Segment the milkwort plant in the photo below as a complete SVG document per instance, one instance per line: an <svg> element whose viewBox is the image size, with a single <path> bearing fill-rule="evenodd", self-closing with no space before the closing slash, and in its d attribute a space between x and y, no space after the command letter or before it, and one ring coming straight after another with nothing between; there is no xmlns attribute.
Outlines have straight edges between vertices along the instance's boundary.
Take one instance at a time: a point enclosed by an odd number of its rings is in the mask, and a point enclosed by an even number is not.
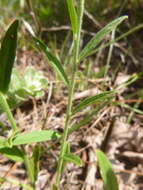
<svg viewBox="0 0 143 190"><path fill-rule="evenodd" d="M111 99L114 94L117 93L118 89L107 91L98 95L87 98L82 101L77 105L73 108L73 97L75 89L75 82L76 76L80 62L85 59L94 52L98 50L97 46L111 31L115 30L120 23L127 18L127 16L123 16L116 19L107 25L96 34L96 36L91 39L85 47L81 51L80 46L82 21L83 21L84 4L84 0L78 0L77 8L75 9L74 0L67 0L67 4L70 18L73 36L74 45L73 56L72 73L70 79L68 77L64 68L59 59L55 56L44 42L37 38L38 37L33 36L33 40L38 48L39 49L44 52L44 53L49 60L52 66L59 75L63 81L68 90L68 97L66 117L63 135L59 134L59 133L52 130L47 130L35 131L28 133L21 133L21 131L17 125L9 106L7 99L7 94L11 78L12 70L15 58L17 45L17 37L19 21L15 20L10 26L7 31L4 37L1 45L0 54L0 105L2 110L6 113L12 129L9 131L8 136L0 139L0 152L9 158L17 162L22 162L25 164L29 178L31 182L31 187L27 186L24 184L20 184L25 188L34 190L36 189L35 185L37 178L39 167L40 148L38 144L34 147L33 151L32 156L28 155L25 149L25 144L30 144L34 142L36 143L51 140L60 139L61 145L59 158L57 170L57 176L55 184L53 186L53 190L60 189L60 184L61 178L67 163L71 162L79 166L83 164L81 159L70 151L70 144L68 141L68 135L79 128L88 121L88 119L84 120L77 125L72 126L69 130L70 125L72 116L78 112L82 110L88 106L93 104L97 102L106 101L109 99ZM89 118L92 119L92 116L101 108L98 108L92 112Z"/></svg>
<svg viewBox="0 0 143 190"><path fill-rule="evenodd" d="M68 135L79 128L81 125L86 123L88 119L84 120L78 125L69 128L71 121L72 116L76 113L82 110L88 106L94 103L98 102L105 101L112 98L114 94L118 91L117 89L109 91L87 98L82 101L77 105L73 108L73 98L75 87L76 80L76 76L80 62L87 58L90 55L97 51L99 43L111 32L116 29L116 28L121 22L127 18L127 16L123 16L116 19L107 25L96 34L81 51L80 47L81 31L83 18L84 6L84 0L78 0L77 6L76 8L74 0L67 0L67 4L71 25L73 37L74 46L73 51L73 56L72 73L69 79L63 66L59 59L54 55L52 53L46 44L36 37L32 37L36 43L36 45L40 50L44 52L52 66L59 75L68 89L68 97L66 117L65 121L64 130L63 134L61 138L61 145L59 158L57 170L57 175L56 182L53 186L53 190L60 190L60 185L61 177L64 171L65 166L68 162L72 162L78 166L82 166L82 160L75 154L71 153L70 148L70 144L68 141ZM91 120L93 114L99 110L97 108L91 115Z"/></svg>

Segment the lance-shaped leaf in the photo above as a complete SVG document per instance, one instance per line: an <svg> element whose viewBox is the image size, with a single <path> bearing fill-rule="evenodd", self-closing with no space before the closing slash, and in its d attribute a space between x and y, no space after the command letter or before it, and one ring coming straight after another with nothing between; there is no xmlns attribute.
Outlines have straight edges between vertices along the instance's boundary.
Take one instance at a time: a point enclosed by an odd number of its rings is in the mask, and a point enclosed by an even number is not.
<svg viewBox="0 0 143 190"><path fill-rule="evenodd" d="M76 165L81 167L83 164L83 162L80 158L80 157L71 153L67 153L69 154L65 154L64 157L64 161L68 162L72 162L72 163L76 164Z"/></svg>
<svg viewBox="0 0 143 190"><path fill-rule="evenodd" d="M73 33L75 36L77 34L78 26L78 19L76 11L74 5L74 0L67 0L68 9L70 17L72 27Z"/></svg>
<svg viewBox="0 0 143 190"><path fill-rule="evenodd" d="M44 53L49 60L51 64L51 66L53 66L63 81L64 81L65 85L67 85L67 87L69 83L68 78L61 63L57 58L57 57L52 54L50 50L45 44L45 43L40 40L37 38L33 37L34 41L36 42L36 46L40 48Z"/></svg>
<svg viewBox="0 0 143 190"><path fill-rule="evenodd" d="M81 30L81 28L83 20L84 6L84 4L85 0L79 0L78 3L77 13L78 19L78 34Z"/></svg>
<svg viewBox="0 0 143 190"><path fill-rule="evenodd" d="M33 173L33 181L36 182L39 170L39 162L41 151L39 144L38 146L37 144L34 148L33 154L30 160L32 173Z"/></svg>
<svg viewBox="0 0 143 190"><path fill-rule="evenodd" d="M18 162L23 162L24 160L24 156L22 152L18 147L14 146L12 148L6 147L0 148L0 153L3 154L10 159L15 161Z"/></svg>
<svg viewBox="0 0 143 190"><path fill-rule="evenodd" d="M64 156L66 154L70 154L71 153L70 150L70 144L67 140L65 143L64 152ZM61 173L63 173L66 166L68 162L64 159L63 160L62 169Z"/></svg>
<svg viewBox="0 0 143 190"><path fill-rule="evenodd" d="M59 189L56 184L53 184L52 189L53 190L59 190Z"/></svg>
<svg viewBox="0 0 143 190"><path fill-rule="evenodd" d="M28 144L38 142L42 142L51 140L55 140L60 137L60 134L54 131L50 130L43 130L41 131L35 131L25 134L21 134L17 135L13 141L13 145L17 145Z"/></svg>
<svg viewBox="0 0 143 190"><path fill-rule="evenodd" d="M121 17L120 17L116 19L110 23L108 24L95 35L89 42L81 52L79 56L79 60L81 61L82 60L89 55L98 44L112 31L116 29L116 28L121 22L127 18L128 18L127 16L123 16Z"/></svg>
<svg viewBox="0 0 143 190"><path fill-rule="evenodd" d="M107 190L119 190L118 183L116 176L112 168L111 164L106 156L102 151L98 150L96 150L96 154L97 158L100 171L103 181L104 185L104 189Z"/></svg>
<svg viewBox="0 0 143 190"><path fill-rule="evenodd" d="M103 104L99 105L88 114L82 119L77 123L73 124L71 127L70 129L69 127L68 134L74 133L73 132L77 131L82 127L88 124L92 121L94 116L100 113L101 110L106 106L107 106L108 103L104 103L106 102L102 103Z"/></svg>
<svg viewBox="0 0 143 190"><path fill-rule="evenodd" d="M0 52L0 91L4 93L6 93L8 89L10 81L12 69L14 62L16 54L17 42L17 33L19 20L15 20L10 26L7 31L2 42Z"/></svg>
<svg viewBox="0 0 143 190"><path fill-rule="evenodd" d="M118 91L115 90L111 90L113 91L107 91L103 93L101 93L91 97L85 99L78 104L73 111L73 113L79 112L80 111L88 106L93 104L99 102L107 101L107 99L112 98L115 93Z"/></svg>

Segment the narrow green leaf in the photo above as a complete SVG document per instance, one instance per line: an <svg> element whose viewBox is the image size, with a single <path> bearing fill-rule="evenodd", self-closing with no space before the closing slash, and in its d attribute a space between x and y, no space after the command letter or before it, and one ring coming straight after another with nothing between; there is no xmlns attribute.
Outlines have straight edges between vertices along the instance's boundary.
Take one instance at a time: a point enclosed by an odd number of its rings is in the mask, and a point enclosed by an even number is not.
<svg viewBox="0 0 143 190"><path fill-rule="evenodd" d="M48 141L51 140L55 140L60 137L59 133L56 132L51 130L43 130L41 131L35 131L25 134L21 134L17 135L13 141L13 145L17 145L28 144L38 142Z"/></svg>
<svg viewBox="0 0 143 190"><path fill-rule="evenodd" d="M53 184L52 189L53 190L58 190L60 189L56 186L58 185Z"/></svg>
<svg viewBox="0 0 143 190"><path fill-rule="evenodd" d="M44 42L43 42L37 38L33 37L34 41L36 42L36 46L41 49L49 60L51 64L51 66L53 66L59 75L61 79L62 79L66 86L67 84L67 87L69 83L68 78L61 63L57 58L57 57L53 55L48 47L49 46L46 46Z"/></svg>
<svg viewBox="0 0 143 190"><path fill-rule="evenodd" d="M119 190L118 186L118 182L115 174L112 168L111 164L106 156L102 151L98 150L96 150L96 154L98 161L98 166L99 164L100 171L103 181L105 190Z"/></svg>
<svg viewBox="0 0 143 190"><path fill-rule="evenodd" d="M85 0L79 0L78 3L78 8L77 12L78 18L78 34L81 30L81 29L83 18L84 8L84 4Z"/></svg>
<svg viewBox="0 0 143 190"><path fill-rule="evenodd" d="M71 162L81 167L83 164L83 162L80 158L80 157L71 153L67 153L69 154L65 154L64 157L64 161Z"/></svg>
<svg viewBox="0 0 143 190"><path fill-rule="evenodd" d="M87 56L90 56L94 54L100 50L102 48L103 49L111 45L112 44L114 44L116 42L120 41L120 40L125 38L132 34L133 33L134 33L141 29L142 27L143 29L143 24L140 24L136 26L128 31L129 32L124 33L118 37L113 40L110 41L106 43L101 47L100 46L97 48L92 50ZM135 60L134 60L135 62L137 61Z"/></svg>
<svg viewBox="0 0 143 190"><path fill-rule="evenodd" d="M74 36L75 35L77 35L78 25L78 19L74 4L74 0L67 0L68 9L70 17L72 28Z"/></svg>
<svg viewBox="0 0 143 190"><path fill-rule="evenodd" d="M65 154L69 154L71 152L70 149L70 143L68 141L64 144L66 144L65 153Z"/></svg>
<svg viewBox="0 0 143 190"><path fill-rule="evenodd" d="M127 18L128 18L127 16L124 16L120 17L114 20L108 24L95 35L89 42L81 52L79 56L79 60L81 61L82 60L89 55L98 44L112 31L116 29L116 28L121 22Z"/></svg>
<svg viewBox="0 0 143 190"><path fill-rule="evenodd" d="M6 93L8 89L10 81L12 69L14 62L16 54L17 42L17 33L19 20L15 20L10 26L7 31L2 42L0 52L0 91L4 93Z"/></svg>
<svg viewBox="0 0 143 190"><path fill-rule="evenodd" d="M19 180L16 180L10 177L8 178L4 178L4 180L12 184L14 184L14 187L16 184L18 188L18 186L21 187L23 188L21 189L28 190L33 190L33 187L30 186L26 184Z"/></svg>
<svg viewBox="0 0 143 190"><path fill-rule="evenodd" d="M97 115L98 114L100 114L100 111L103 110L104 107L108 105L107 104L109 103L105 102L102 104L97 106L95 109L91 110L92 111L88 114L87 112L87 115L83 118L85 119L81 119L78 123L76 123L72 126L71 127L70 129L69 127L68 134L74 133L73 132L77 131L82 127L90 123L93 119L93 117Z"/></svg>
<svg viewBox="0 0 143 190"><path fill-rule="evenodd" d="M39 170L39 164L40 152L41 152L39 144L38 146L37 144L34 148L33 154L31 159L30 162L31 160L31 165L33 172L32 171L33 174L34 182L36 182Z"/></svg>
<svg viewBox="0 0 143 190"><path fill-rule="evenodd" d="M15 146L11 147L13 148L4 147L6 148L0 148L0 153L4 154L4 155L10 159L15 161L18 162L23 162L24 161L23 154L20 149L19 149Z"/></svg>
<svg viewBox="0 0 143 190"><path fill-rule="evenodd" d="M133 112L143 115L143 111L139 109L136 108L124 103L120 103L120 102L116 104L120 105L122 107L126 108L132 111Z"/></svg>
<svg viewBox="0 0 143 190"><path fill-rule="evenodd" d="M65 143L64 155L69 154L70 154L70 144L67 140ZM61 173L63 173L66 166L68 162L64 159L63 161Z"/></svg>
<svg viewBox="0 0 143 190"><path fill-rule="evenodd" d="M101 93L91 97L85 99L78 104L73 111L73 114L80 111L88 106L93 104L99 102L107 101L107 99L112 98L115 93L118 91L114 90L111 90L113 91L107 91L103 93Z"/></svg>
<svg viewBox="0 0 143 190"><path fill-rule="evenodd" d="M0 92L0 108L2 108L2 110L6 113L8 118L11 125L11 126L16 133L17 130L17 126L12 114L12 113L9 106L7 102L6 95Z"/></svg>

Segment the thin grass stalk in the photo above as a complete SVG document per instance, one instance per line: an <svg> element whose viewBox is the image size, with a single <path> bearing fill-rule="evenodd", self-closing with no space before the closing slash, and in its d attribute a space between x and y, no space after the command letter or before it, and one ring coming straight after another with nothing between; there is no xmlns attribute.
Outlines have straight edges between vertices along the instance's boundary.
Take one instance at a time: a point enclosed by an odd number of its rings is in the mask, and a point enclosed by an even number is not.
<svg viewBox="0 0 143 190"><path fill-rule="evenodd" d="M111 44L109 48L108 57L107 58L107 62L105 68L104 77L106 77L109 70L109 68L111 60L113 50L114 44ZM115 30L113 30L111 36L111 40L114 40L115 36Z"/></svg>
<svg viewBox="0 0 143 190"><path fill-rule="evenodd" d="M76 78L77 66L79 61L78 59L79 55L80 41L80 37L82 22L83 13L84 9L84 0L78 0L80 1L79 3L80 7L79 5L78 23L78 28L76 33L73 32L74 46L73 66L72 71L72 75L68 91L69 91L68 97L68 101L66 117L64 128L64 131L61 143L61 148L59 160L58 165L57 174L56 185L59 189L60 185L60 181L62 173L63 164L65 151L65 148L68 137L68 127L71 120L72 112L73 97L75 86Z"/></svg>

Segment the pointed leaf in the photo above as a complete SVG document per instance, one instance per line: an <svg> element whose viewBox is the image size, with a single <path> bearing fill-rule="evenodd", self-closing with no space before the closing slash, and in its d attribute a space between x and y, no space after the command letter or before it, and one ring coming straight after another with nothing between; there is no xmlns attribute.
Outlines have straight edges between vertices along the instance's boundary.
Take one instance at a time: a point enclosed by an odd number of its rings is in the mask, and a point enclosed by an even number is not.
<svg viewBox="0 0 143 190"><path fill-rule="evenodd" d="M64 160L68 162L71 162L81 167L83 164L83 162L80 158L80 157L71 153L66 154L64 156Z"/></svg>
<svg viewBox="0 0 143 190"><path fill-rule="evenodd" d="M33 154L31 160L30 159L31 163L31 167L33 171L32 174L33 172L33 179L34 177L33 181L36 182L39 170L39 162L40 154L41 150L40 152L40 146L38 145L37 144L34 148Z"/></svg>
<svg viewBox="0 0 143 190"><path fill-rule="evenodd" d="M28 144L38 142L48 141L51 140L55 140L60 137L59 133L56 132L51 130L43 130L41 131L35 131L25 134L21 134L17 135L13 141L13 145L17 145Z"/></svg>
<svg viewBox="0 0 143 190"><path fill-rule="evenodd" d="M67 0L68 9L70 17L72 28L74 35L78 34L77 33L78 25L78 19L76 11L74 5L74 0Z"/></svg>
<svg viewBox="0 0 143 190"><path fill-rule="evenodd" d="M1 48L0 51L0 91L4 93L6 93L8 89L10 81L12 69L14 62L16 54L17 42L17 38L18 22L19 24L18 20L15 20L10 26L7 31L2 42Z"/></svg>
<svg viewBox="0 0 143 190"><path fill-rule="evenodd" d="M77 123L75 123L75 124L70 127L72 128L69 128L68 133L69 134L73 133L73 132L77 131L82 127L88 124L92 121L94 116L95 116L99 113L100 113L101 110L106 106L107 106L107 103L103 102L105 103L103 103L100 105L99 105L88 114L82 119Z"/></svg>
<svg viewBox="0 0 143 190"><path fill-rule="evenodd" d="M67 141L66 143L65 154L69 154L71 152L70 149L70 143Z"/></svg>
<svg viewBox="0 0 143 190"><path fill-rule="evenodd" d="M51 63L51 64L55 69L65 84L66 85L68 86L69 83L68 78L61 63L60 62L57 58L57 57L52 54L50 50L45 44L45 43L40 40L37 38L33 37L33 38L36 43L37 47L39 47L44 53L47 57Z"/></svg>
<svg viewBox="0 0 143 190"><path fill-rule="evenodd" d="M53 190L58 190L60 189L56 186L58 185L53 184L52 189Z"/></svg>
<svg viewBox="0 0 143 190"><path fill-rule="evenodd" d="M15 121L12 115L12 113L9 107L6 97L6 95L0 92L0 107L3 111L4 112L8 115L7 116L12 128L13 128L14 131L17 131L17 126Z"/></svg>
<svg viewBox="0 0 143 190"><path fill-rule="evenodd" d="M87 98L80 102L75 108L73 112L74 113L78 112L90 105L94 104L95 103L99 102L108 101L106 100L113 97L113 96L116 92L116 90L111 90L113 91L107 91L103 93L98 94L94 96Z"/></svg>
<svg viewBox="0 0 143 190"><path fill-rule="evenodd" d="M127 18L128 18L127 16L123 16L121 17L120 17L114 20L110 23L108 24L95 35L89 42L81 52L79 56L79 60L81 61L82 60L89 55L98 44L112 31L116 29L116 28L121 22Z"/></svg>
<svg viewBox="0 0 143 190"><path fill-rule="evenodd" d="M11 147L13 148L4 147L6 148L0 148L0 153L4 154L4 155L10 159L15 161L18 162L23 162L24 160L23 154L20 149L19 149L15 146Z"/></svg>
<svg viewBox="0 0 143 190"><path fill-rule="evenodd" d="M67 141L66 140L65 145L64 154L67 155L65 154L70 154L70 143ZM66 166L68 162L64 159L63 162L62 166L61 173L63 173Z"/></svg>
<svg viewBox="0 0 143 190"><path fill-rule="evenodd" d="M81 30L81 28L83 20L84 6L84 4L85 0L79 0L78 3L78 8L77 12L78 20L78 34Z"/></svg>
<svg viewBox="0 0 143 190"><path fill-rule="evenodd" d="M112 168L111 164L106 156L102 151L98 150L96 150L96 154L98 161L98 166L99 164L100 171L103 181L105 190L119 190L117 179L115 174Z"/></svg>

